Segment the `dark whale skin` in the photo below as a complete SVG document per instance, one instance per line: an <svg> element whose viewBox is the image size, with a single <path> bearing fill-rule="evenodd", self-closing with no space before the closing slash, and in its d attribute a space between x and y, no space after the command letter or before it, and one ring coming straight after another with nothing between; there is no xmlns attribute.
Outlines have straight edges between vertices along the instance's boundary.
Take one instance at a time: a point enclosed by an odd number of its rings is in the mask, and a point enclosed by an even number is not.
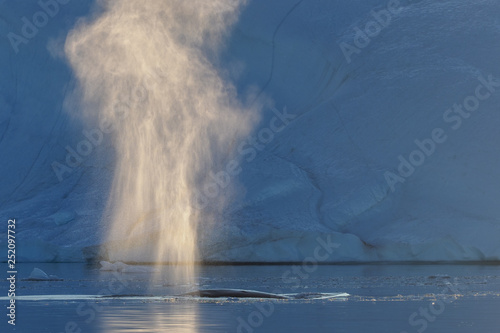
<svg viewBox="0 0 500 333"><path fill-rule="evenodd" d="M277 294L255 291L251 290L229 289L212 289L208 290L199 290L181 295L182 296L194 296L212 298L230 297L245 298L259 298L282 299L289 299L289 297Z"/></svg>

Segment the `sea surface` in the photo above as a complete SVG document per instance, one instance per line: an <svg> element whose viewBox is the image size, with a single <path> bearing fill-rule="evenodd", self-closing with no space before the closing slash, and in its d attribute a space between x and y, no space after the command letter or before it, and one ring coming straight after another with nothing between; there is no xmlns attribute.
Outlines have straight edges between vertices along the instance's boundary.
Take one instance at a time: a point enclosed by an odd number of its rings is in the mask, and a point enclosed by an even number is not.
<svg viewBox="0 0 500 333"><path fill-rule="evenodd" d="M256 266L197 266L193 282L173 281L172 274L176 272L176 267L128 266L120 271L101 271L99 265L76 264L44 264L21 264L17 266L15 326L8 324L7 312L9 283L4 278L0 285L1 320L0 332L57 332L181 332L358 332L419 332L500 332L500 265L421 265L306 265ZM244 289L286 295L290 299L262 299L229 297L219 298L204 298L181 295L199 289ZM53 281L35 281L27 280L35 266L53 277Z"/></svg>

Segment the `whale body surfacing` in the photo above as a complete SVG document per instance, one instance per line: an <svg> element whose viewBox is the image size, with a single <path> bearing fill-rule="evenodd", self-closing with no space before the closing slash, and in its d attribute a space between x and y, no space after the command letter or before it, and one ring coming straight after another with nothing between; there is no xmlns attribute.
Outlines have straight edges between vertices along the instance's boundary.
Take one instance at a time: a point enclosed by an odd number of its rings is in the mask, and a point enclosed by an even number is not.
<svg viewBox="0 0 500 333"><path fill-rule="evenodd" d="M332 299L337 298L341 299L351 296L347 293L322 293L314 292L290 294L280 294L263 292L251 290L235 289L206 289L187 293L180 295L181 296L190 296L206 298L256 298L296 300Z"/></svg>
<svg viewBox="0 0 500 333"><path fill-rule="evenodd" d="M209 290L199 290L181 295L184 296L191 296L211 298L235 297L240 298L261 298L284 299L290 299L290 297L284 295L262 292L250 290L234 289L211 289Z"/></svg>

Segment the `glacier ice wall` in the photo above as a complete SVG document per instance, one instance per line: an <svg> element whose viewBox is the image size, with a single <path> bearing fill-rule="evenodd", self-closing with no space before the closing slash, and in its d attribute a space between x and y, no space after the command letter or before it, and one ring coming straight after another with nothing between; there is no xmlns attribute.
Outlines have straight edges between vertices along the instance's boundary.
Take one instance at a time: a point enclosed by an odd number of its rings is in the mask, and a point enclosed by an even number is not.
<svg viewBox="0 0 500 333"><path fill-rule="evenodd" d="M499 234L500 157L495 143L499 141L500 60L500 7L495 0L467 1L272 1L250 0L236 25L223 56L212 59L222 75L235 82L242 97L252 90L275 103L263 111L261 122L250 137L234 144L240 163L233 180L241 185L237 194L218 188L221 196L232 196L231 204L218 214L217 226L199 229L200 251L208 261L299 261L309 257L325 261L500 260ZM63 103L74 79L60 52L62 43L78 17L92 15L90 2L59 4L59 11L26 43L20 43L17 54L7 36L11 32L22 35L23 20L42 10L35 0L21 3L0 2L0 56L3 76L0 82L0 143L2 186L0 193L0 210L5 218L17 217L22 259L36 261L82 260L93 257L103 242L101 219L113 172L111 141L106 134L92 146L92 152L78 159L78 145L100 125L89 126L65 113Z"/></svg>

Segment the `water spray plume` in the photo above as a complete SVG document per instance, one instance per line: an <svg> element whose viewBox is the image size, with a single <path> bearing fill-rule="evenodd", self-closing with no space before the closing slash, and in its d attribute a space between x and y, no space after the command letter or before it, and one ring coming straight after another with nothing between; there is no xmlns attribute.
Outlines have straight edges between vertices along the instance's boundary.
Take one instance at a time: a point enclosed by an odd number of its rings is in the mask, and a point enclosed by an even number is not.
<svg viewBox="0 0 500 333"><path fill-rule="evenodd" d="M130 0L112 1L100 1L101 11L93 20L80 22L67 38L65 52L78 80L81 108L88 119L100 119L114 126L113 141L116 156L114 176L106 214L110 216L108 238L111 245L107 249L110 260L186 264L187 271L197 259L197 228L211 225L213 218L208 211L197 208L197 189L204 185L210 173L220 170L235 149L234 145L252 129L258 111L239 102L234 87L221 77L209 59L216 55L243 5L243 1L227 0L173 0L142 1ZM215 198L211 206L224 205L224 198Z"/></svg>

